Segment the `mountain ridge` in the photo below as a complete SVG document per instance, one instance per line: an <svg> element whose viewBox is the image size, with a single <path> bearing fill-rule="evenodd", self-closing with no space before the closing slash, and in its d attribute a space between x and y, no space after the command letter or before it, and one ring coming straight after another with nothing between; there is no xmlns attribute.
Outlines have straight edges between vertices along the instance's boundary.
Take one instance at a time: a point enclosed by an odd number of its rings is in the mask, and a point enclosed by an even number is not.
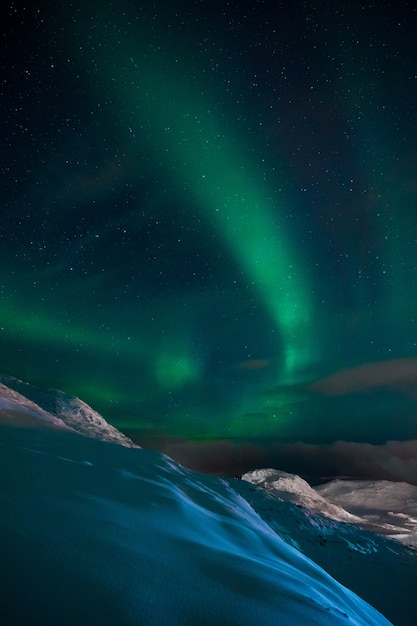
<svg viewBox="0 0 417 626"><path fill-rule="evenodd" d="M5 406L6 401L20 403L24 411L32 410L34 416L37 416L45 422L49 421L57 426L66 427L83 435L119 444L128 447L141 448L128 437L112 426L95 410L79 398L54 388L41 388L21 380L15 377L0 373L0 409ZM15 410L19 407L15 406Z"/></svg>

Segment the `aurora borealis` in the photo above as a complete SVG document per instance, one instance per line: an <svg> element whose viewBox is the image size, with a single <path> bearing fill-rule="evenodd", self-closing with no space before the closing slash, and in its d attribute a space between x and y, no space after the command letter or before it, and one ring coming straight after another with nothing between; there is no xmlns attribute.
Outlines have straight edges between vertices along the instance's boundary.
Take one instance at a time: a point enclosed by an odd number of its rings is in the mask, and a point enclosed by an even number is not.
<svg viewBox="0 0 417 626"><path fill-rule="evenodd" d="M163 2L70 2L10 3L2 59L2 168L0 242L0 370L37 384L56 387L79 396L141 444L170 441L241 442L273 445L331 445L337 441L376 445L417 439L417 382L413 359L417 359L417 160L415 11L409 3L303 2ZM319 384L337 372L360 372L374 381L372 364L384 363L384 380L339 394Z"/></svg>

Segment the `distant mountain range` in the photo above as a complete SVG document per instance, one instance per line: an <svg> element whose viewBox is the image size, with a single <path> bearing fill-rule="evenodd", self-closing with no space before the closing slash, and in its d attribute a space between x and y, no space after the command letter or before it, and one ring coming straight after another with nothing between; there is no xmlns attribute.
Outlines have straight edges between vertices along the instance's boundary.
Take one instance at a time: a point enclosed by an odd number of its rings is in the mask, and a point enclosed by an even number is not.
<svg viewBox="0 0 417 626"><path fill-rule="evenodd" d="M370 530L417 548L417 487L404 482L335 480L313 488L304 480L298 476L274 469L261 469L245 473L243 479L259 487L280 500L292 502L313 512L334 520L358 525L362 528Z"/></svg>

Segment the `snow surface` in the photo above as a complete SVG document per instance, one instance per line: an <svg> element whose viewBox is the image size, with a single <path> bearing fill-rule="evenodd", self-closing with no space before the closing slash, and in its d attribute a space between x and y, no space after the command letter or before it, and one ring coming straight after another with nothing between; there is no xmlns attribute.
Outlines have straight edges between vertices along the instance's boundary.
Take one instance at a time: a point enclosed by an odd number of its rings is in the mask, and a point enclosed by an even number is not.
<svg viewBox="0 0 417 626"><path fill-rule="evenodd" d="M68 427L75 431L87 436L106 441L111 441L129 447L140 447L118 430L106 422L104 418L87 404L75 396L70 395L56 389L47 388L43 389L5 374L0 374L0 408L12 400L18 403L22 410L34 412L36 416L42 417L44 421L53 422L57 425Z"/></svg>
<svg viewBox="0 0 417 626"><path fill-rule="evenodd" d="M258 486L279 499L292 502L334 520L358 524L362 527L387 536L408 546L417 548L417 487L404 482L396 482L383 480L371 481L334 480L313 488L299 476L271 468L253 470L242 476L244 480Z"/></svg>
<svg viewBox="0 0 417 626"><path fill-rule="evenodd" d="M404 482L396 482L384 480L372 481L334 480L318 487L314 490L328 501L343 507L359 516L370 524L377 525L386 534L409 545L417 546L417 486Z"/></svg>
<svg viewBox="0 0 417 626"><path fill-rule="evenodd" d="M150 451L129 448L57 430L2 427L0 431L0 511L2 614L4 624L80 626L95 623L103 625L179 626L320 625L383 626L390 623L368 604L338 583L308 558L282 540L226 482L218 478L199 475L178 466L169 457Z"/></svg>
<svg viewBox="0 0 417 626"><path fill-rule="evenodd" d="M285 500L297 503L311 510L323 514L332 519L339 521L355 522L359 523L363 521L360 517L353 515L340 506L331 503L314 490L308 483L299 476L279 470L271 468L264 468L255 470L247 473L242 476L243 480L262 487L265 491L269 492Z"/></svg>
<svg viewBox="0 0 417 626"><path fill-rule="evenodd" d="M47 426L59 427L65 429L69 428L61 418L55 416L44 410L39 406L17 392L0 383L0 417L2 423L9 422L13 424Z"/></svg>
<svg viewBox="0 0 417 626"><path fill-rule="evenodd" d="M265 489L260 489L245 481L228 481L198 474L184 469L166 456L139 448L81 400L54 389L41 389L5 375L0 375L0 422L9 426L0 426L0 529L2 562L8 565L1 572L4 622L11 625L88 624L201 625L292 624L386 624L390 623L342 585L354 590L398 626L416 626L417 601L414 587L417 579L417 553L379 535L362 531L356 521L364 519L325 499L299 477L275 469L252 472L252 481Z"/></svg>
<svg viewBox="0 0 417 626"><path fill-rule="evenodd" d="M284 477L284 486L292 491L292 501L288 501L288 493L283 490L263 489L261 482L259 487L245 480L231 480L232 487L239 492L278 535L322 567L337 580L360 595L376 608L397 626L415 626L417 622L417 596L415 592L417 577L417 552L376 532L372 532L362 529L366 524L351 523L327 517L325 499L323 513L308 509L303 493L305 489L304 481L299 477L276 470L265 470L266 474L272 477L272 471ZM300 487L300 494L296 492L296 487ZM257 472L258 479L263 472Z"/></svg>

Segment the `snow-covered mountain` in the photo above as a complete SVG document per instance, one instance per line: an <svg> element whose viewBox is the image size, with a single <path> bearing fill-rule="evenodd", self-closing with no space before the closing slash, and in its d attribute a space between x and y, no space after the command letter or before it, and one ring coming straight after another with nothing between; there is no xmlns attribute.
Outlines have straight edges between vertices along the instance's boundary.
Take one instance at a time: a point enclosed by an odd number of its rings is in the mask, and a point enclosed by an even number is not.
<svg viewBox="0 0 417 626"><path fill-rule="evenodd" d="M241 494L268 525L276 531L278 535L322 567L342 584L356 592L390 619L395 626L415 626L417 614L417 598L415 592L415 582L417 578L417 551L374 531L366 530L367 524L358 515L359 522L346 521L345 510L340 508L340 522L324 498L323 513L317 506L322 501L312 499L309 485L299 477L275 470L264 470L255 472L258 479L257 485L247 480L253 472L243 476L244 480L232 480L233 488ZM265 488L260 479L263 474L269 478ZM305 505L313 501L315 510ZM369 527L380 530L379 525L369 525ZM277 483L277 489L270 488L273 482Z"/></svg>
<svg viewBox="0 0 417 626"><path fill-rule="evenodd" d="M302 479L280 472L281 492L289 494L295 485L311 508L305 508L271 494L243 480L229 481L188 471L163 454L136 448L82 401L54 390L43 390L3 375L0 392L0 537L2 605L0 613L7 626L91 625L198 626L306 625L415 626L417 607L414 590L417 571L416 553L381 536L360 530L357 523L340 523L337 516L356 521L335 504L328 508L334 519L317 514L324 497L311 495L310 488ZM268 482L266 471L257 474Z"/></svg>
<svg viewBox="0 0 417 626"><path fill-rule="evenodd" d="M328 501L340 506L360 517L366 522L377 527L385 534L405 543L417 547L417 486L404 482L396 482L384 480L370 481L334 480L326 484L315 487L315 491Z"/></svg>
<svg viewBox="0 0 417 626"><path fill-rule="evenodd" d="M242 478L246 481L261 487L266 491L284 500L296 503L314 512L316 512L335 520L354 523L359 523L362 521L360 517L353 515L340 506L333 504L327 500L318 493L304 480L300 476L287 473L283 471L269 468L252 471L244 474Z"/></svg>
<svg viewBox="0 0 417 626"><path fill-rule="evenodd" d="M299 476L271 468L255 470L244 475L243 479L262 488L267 492L282 500L292 502L311 511L340 522L347 522L359 525L363 528L377 532L408 545L417 548L417 487L407 483L387 481L354 481L336 480L313 488Z"/></svg>
<svg viewBox="0 0 417 626"><path fill-rule="evenodd" d="M15 410L14 423L18 422L19 416L15 413L20 413L20 420L27 423L28 416L38 418L45 423L53 423L57 426L69 428L84 435L106 441L117 443L129 447L139 447L121 432L106 422L104 418L87 404L78 398L67 394L57 389L45 388L44 389L4 374L0 374L0 420L5 418L4 409Z"/></svg>
<svg viewBox="0 0 417 626"><path fill-rule="evenodd" d="M260 518L249 504L223 480L186 471L161 453L128 448L56 429L14 428L3 426L0 430L0 548L2 566L0 573L2 622L10 626L73 626L102 625L181 626L210 625L245 626L308 625L315 626L385 626L390 623L366 602L337 582L321 568L283 540Z"/></svg>

